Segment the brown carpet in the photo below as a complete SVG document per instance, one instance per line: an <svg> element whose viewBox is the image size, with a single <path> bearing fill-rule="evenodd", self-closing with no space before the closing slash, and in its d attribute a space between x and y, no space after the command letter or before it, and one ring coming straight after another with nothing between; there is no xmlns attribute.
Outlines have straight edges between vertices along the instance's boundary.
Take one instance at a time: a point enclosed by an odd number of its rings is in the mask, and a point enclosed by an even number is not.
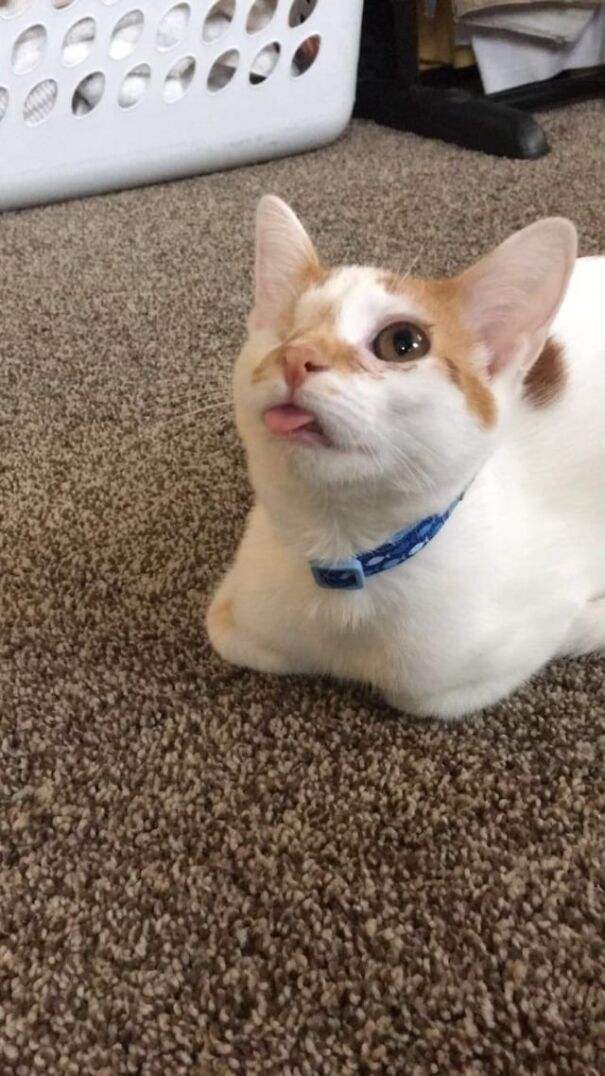
<svg viewBox="0 0 605 1076"><path fill-rule="evenodd" d="M251 217L257 195L271 189L290 199L316 231L327 258L377 260L398 268L416 257L422 272L452 270L540 214L569 214L579 226L582 253L605 252L603 107L596 102L554 113L545 122L555 150L538 164L500 161L362 125L326 151L244 171L1 217L2 305L0 343L0 687L1 691L0 1074L90 1076L308 1076L605 1073L605 685L600 661L562 664L483 718L448 728L418 725L396 716L367 692L329 683L275 680L228 669L210 654L203 633L204 604L235 548L250 498L225 399L249 293Z"/></svg>

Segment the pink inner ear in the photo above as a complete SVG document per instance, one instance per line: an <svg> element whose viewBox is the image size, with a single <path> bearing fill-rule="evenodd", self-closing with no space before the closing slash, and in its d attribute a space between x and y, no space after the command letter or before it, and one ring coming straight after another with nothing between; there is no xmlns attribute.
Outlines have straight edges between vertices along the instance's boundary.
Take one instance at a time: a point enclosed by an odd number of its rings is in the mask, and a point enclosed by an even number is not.
<svg viewBox="0 0 605 1076"><path fill-rule="evenodd" d="M526 333L520 328L507 331L506 327L495 324L485 326L482 336L482 341L487 351L488 357L488 372L490 376L494 376L517 358L521 354L525 354L526 346L530 342Z"/></svg>
<svg viewBox="0 0 605 1076"><path fill-rule="evenodd" d="M490 373L494 374L511 363L521 365L536 356L543 345L551 323L564 296L575 261L576 250L575 231L568 221L554 219L539 222L514 235L484 259L464 273L459 279L463 294L463 305L469 326L488 351Z"/></svg>
<svg viewBox="0 0 605 1076"><path fill-rule="evenodd" d="M257 215L256 236L256 282L254 306L248 322L250 329L257 330L273 327L286 306L296 295L305 272L320 264L312 243L297 217L281 200L270 195L261 199Z"/></svg>

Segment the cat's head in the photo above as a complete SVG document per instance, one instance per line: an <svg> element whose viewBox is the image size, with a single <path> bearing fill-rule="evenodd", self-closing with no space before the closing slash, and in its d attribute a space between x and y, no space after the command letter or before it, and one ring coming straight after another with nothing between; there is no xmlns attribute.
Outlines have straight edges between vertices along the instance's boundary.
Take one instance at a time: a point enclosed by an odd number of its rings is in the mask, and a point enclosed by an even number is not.
<svg viewBox="0 0 605 1076"><path fill-rule="evenodd" d="M238 425L249 453L253 475L272 468L316 488L356 484L374 490L389 486L411 494L448 492L464 484L490 454L512 404L523 392L523 380L545 346L552 320L563 298L576 257L576 237L574 227L564 219L545 219L515 234L479 262L452 279L428 281L369 267L324 268L307 234L293 212L276 197L262 198L257 214L256 293L249 321L249 338L236 365L235 394Z"/></svg>

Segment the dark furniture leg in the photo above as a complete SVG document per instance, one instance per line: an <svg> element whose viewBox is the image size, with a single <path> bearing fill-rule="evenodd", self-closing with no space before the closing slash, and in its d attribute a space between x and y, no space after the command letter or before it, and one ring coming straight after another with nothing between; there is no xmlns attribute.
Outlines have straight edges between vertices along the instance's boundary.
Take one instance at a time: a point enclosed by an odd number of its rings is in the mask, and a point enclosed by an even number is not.
<svg viewBox="0 0 605 1076"><path fill-rule="evenodd" d="M422 85L418 75L417 34L415 0L365 0L355 116L371 119L383 125L454 143L493 155L517 158L537 158L548 152L549 147L542 129L532 116L500 100L457 87Z"/></svg>
<svg viewBox="0 0 605 1076"><path fill-rule="evenodd" d="M359 84L355 113L358 117L371 119L382 125L457 144L465 148L477 150L493 155L514 158L537 158L547 153L549 148L543 130L531 115L486 98L477 98L463 90L434 88L417 85L405 87L400 82L375 81Z"/></svg>

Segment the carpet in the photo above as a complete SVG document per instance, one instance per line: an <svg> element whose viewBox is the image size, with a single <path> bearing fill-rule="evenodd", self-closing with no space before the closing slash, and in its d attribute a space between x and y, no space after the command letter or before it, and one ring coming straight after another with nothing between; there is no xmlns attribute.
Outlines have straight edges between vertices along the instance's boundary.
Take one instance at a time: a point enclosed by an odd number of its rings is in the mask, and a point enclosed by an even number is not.
<svg viewBox="0 0 605 1076"><path fill-rule="evenodd" d="M603 110L598 101L552 112L544 121L554 151L537 163L497 160L363 124L323 151L239 171L0 217L2 304L0 342L0 828L0 1073L21 1076L231 1076L398 1076L605 1072L605 690L602 660L558 663L505 703L468 722L444 728L405 720L364 689L312 680L279 680L228 668L210 653L203 631L203 610L238 541L251 496L229 411L228 385L250 295L252 217L257 197L270 189L289 199L311 227L326 260L368 260L429 274L453 271L540 214L567 214L578 224L582 254L605 252Z"/></svg>

